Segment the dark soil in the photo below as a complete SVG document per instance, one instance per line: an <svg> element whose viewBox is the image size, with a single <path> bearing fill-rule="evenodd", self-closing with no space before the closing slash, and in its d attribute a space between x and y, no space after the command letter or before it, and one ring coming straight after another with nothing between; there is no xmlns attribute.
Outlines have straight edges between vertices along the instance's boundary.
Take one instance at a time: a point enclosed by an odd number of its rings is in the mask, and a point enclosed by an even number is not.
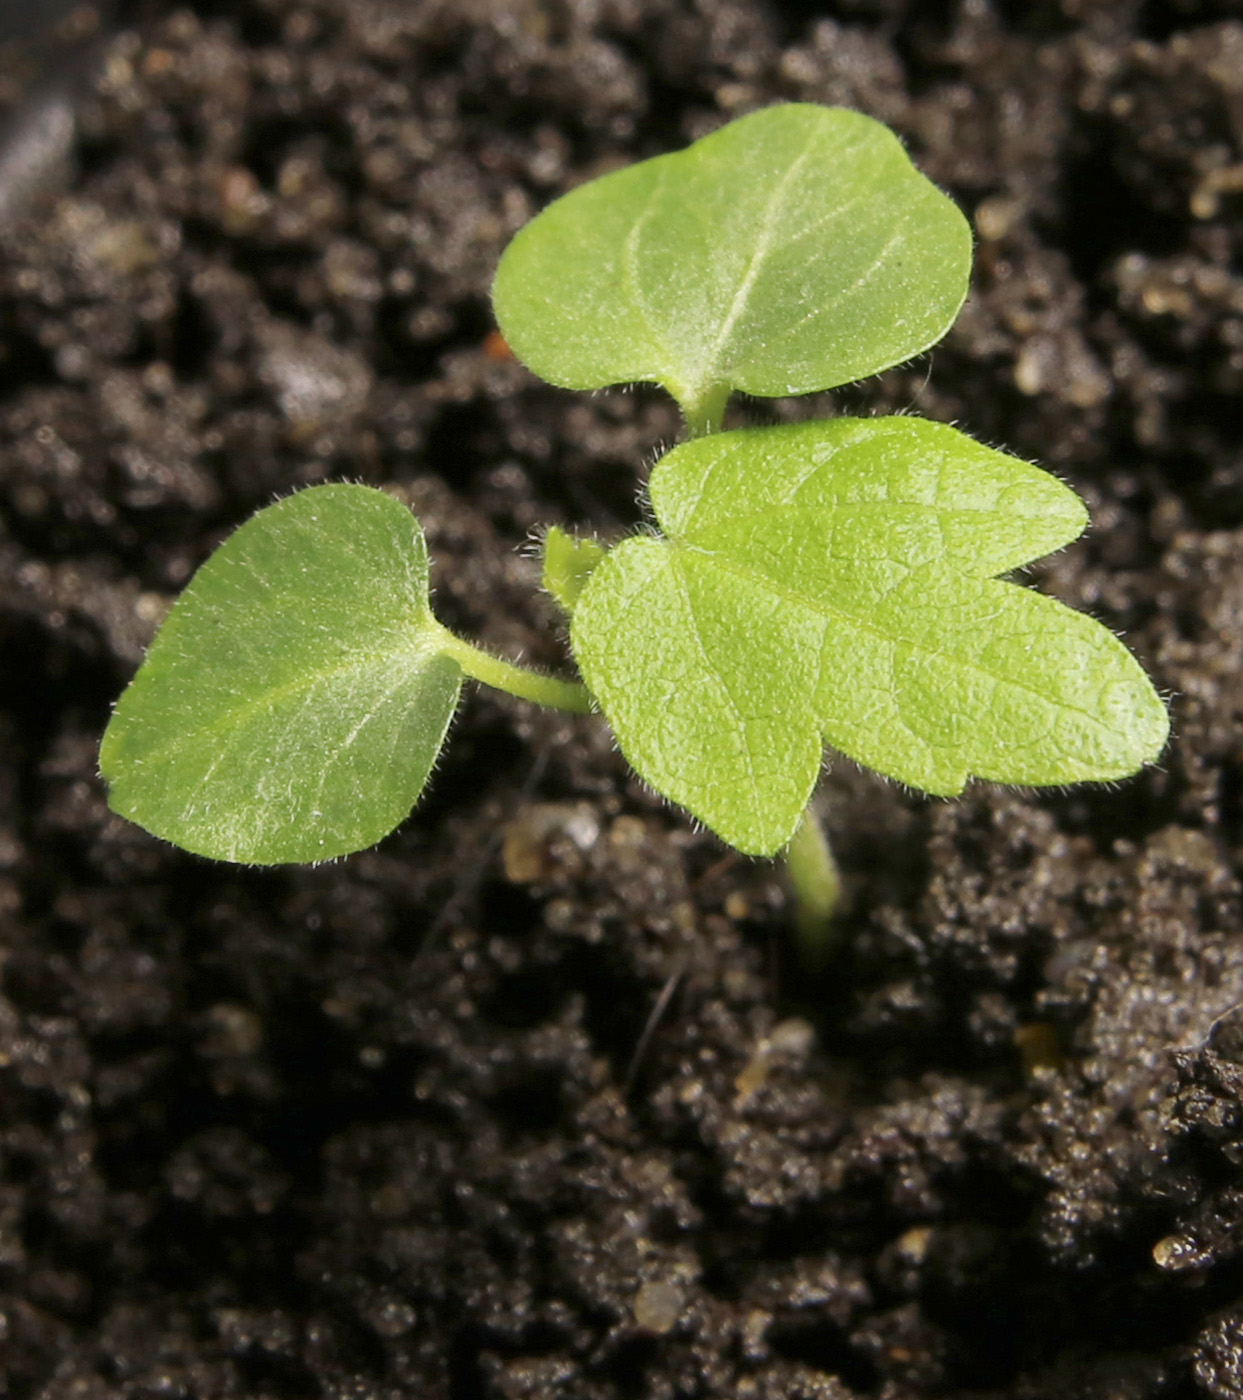
<svg viewBox="0 0 1243 1400"><path fill-rule="evenodd" d="M1243 4L1226 0L841 0L836 6L664 0L208 0L116 35L79 106L72 172L46 180L0 238L0 1388L7 1400L647 1400L966 1396L1140 1400L1243 1397ZM95 769L98 735L166 604L221 535L275 495L324 478L383 482L413 504L429 530L442 614L503 651L557 666L565 653L524 542L539 521L618 531L639 519L638 479L678 423L655 390L578 397L539 385L490 337L489 278L506 238L559 190L614 165L677 147L730 116L782 98L848 104L887 120L973 218L980 240L973 300L934 356L834 398L845 411L915 408L1045 463L1085 493L1096 521L1089 538L1038 571L1043 586L1121 630L1172 697L1176 736L1162 767L1116 789L1024 794L978 787L958 804L931 803L838 763L823 796L851 890L840 958L814 983L787 964L785 897L773 869L734 858L630 779L600 725L472 695L422 807L380 849L318 870L236 871L174 853L108 813ZM826 400L736 408L738 421L831 411Z"/></svg>

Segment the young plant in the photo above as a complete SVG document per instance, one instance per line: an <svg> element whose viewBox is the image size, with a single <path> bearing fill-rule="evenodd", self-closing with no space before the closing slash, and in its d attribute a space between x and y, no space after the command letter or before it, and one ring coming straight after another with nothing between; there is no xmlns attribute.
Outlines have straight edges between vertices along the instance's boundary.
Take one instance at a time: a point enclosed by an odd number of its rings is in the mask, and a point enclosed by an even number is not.
<svg viewBox="0 0 1243 1400"><path fill-rule="evenodd" d="M690 437L656 464L648 490L657 529L605 546L548 531L543 581L570 618L570 645L584 685L541 675L486 654L440 625L430 608L425 540L409 510L384 492L351 484L310 488L259 512L206 561L174 607L113 714L100 754L113 808L159 836L206 857L259 864L324 860L369 846L402 822L427 782L467 676L541 705L603 714L637 774L742 852L765 857L787 850L808 925L826 918L836 890L832 860L808 808L826 744L883 774L935 795L957 795L971 776L1032 786L1124 778L1159 756L1169 734L1165 707L1135 659L1103 625L1000 576L1076 539L1088 521L1082 502L1053 476L943 425L910 417L823 420L778 427L719 432L729 394L786 395L830 388L912 357L944 335L967 293L971 234L959 210L912 166L896 137L877 121L846 111L794 103L746 116L684 150L607 175L558 200L517 235L502 258L493 292L498 321L516 355L551 383L584 390L637 379L663 384L682 407Z"/></svg>

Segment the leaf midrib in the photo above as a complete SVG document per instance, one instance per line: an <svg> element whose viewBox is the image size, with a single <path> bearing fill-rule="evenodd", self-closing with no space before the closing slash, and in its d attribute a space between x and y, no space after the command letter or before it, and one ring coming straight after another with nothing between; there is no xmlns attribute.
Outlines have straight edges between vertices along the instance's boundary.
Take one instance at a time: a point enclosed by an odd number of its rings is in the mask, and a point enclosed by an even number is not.
<svg viewBox="0 0 1243 1400"><path fill-rule="evenodd" d="M721 527L725 524L763 523L778 512L809 514L834 518L822 530L837 529L839 515L850 525L872 510L882 512L903 509L926 512L945 541L946 520L975 523L996 518L1002 512L998 506L964 507L889 500L871 501L849 501L827 504L801 505L791 499L768 503L764 507L749 512L743 507L722 519L720 511L702 504L704 494L701 490L691 510L677 513L681 518L678 536L667 536L668 541L720 557L712 548L688 538L692 533ZM926 560L919 564L908 564L877 549L868 557L888 560L909 570L936 562L958 569L964 577L977 581L997 579L1000 574L1024 568L1073 542L1077 534L1053 544L1024 545L1022 557L996 562L981 562L976 570L971 569L970 561L956 562L947 546L942 560ZM1049 512L1013 513L1026 520L1048 520ZM715 514L705 521L694 518L701 509ZM852 561L859 556L842 553L840 559ZM807 483L805 477L796 489Z"/></svg>
<svg viewBox="0 0 1243 1400"><path fill-rule="evenodd" d="M706 368L702 378L705 383L714 383L718 375L721 353L734 327L744 312L761 267L771 248L776 228L777 212L794 177L805 163L815 142L814 137L809 137L797 157L792 161L773 189L765 206L759 233L746 269L736 290L730 306L708 351Z"/></svg>
<svg viewBox="0 0 1243 1400"><path fill-rule="evenodd" d="M147 751L140 761L149 765L175 758L190 742L196 742L240 728L250 716L262 709L278 708L302 692L309 691L314 685L324 682L334 683L351 675L388 668L404 658L409 671L416 671L420 662L441 652L430 629L424 637L414 632L412 641L404 639L389 650L378 652L351 652L349 661L343 664L303 672L292 679L250 695L242 702L210 722L195 729L190 737L180 733L165 745Z"/></svg>
<svg viewBox="0 0 1243 1400"><path fill-rule="evenodd" d="M712 561L713 565L725 572L760 585L787 602L855 627L888 644L908 646L927 657L944 660L948 663L975 673L995 683L1010 686L1042 702L1080 715L1103 732L1113 734L1113 729L1091 712L1061 700L1053 701L1043 692L1008 675L998 675L979 664L927 646L914 639L896 638L880 629L875 623L819 599L811 599L754 568L750 568L704 547L681 540L665 540L672 549L675 567L679 550L697 554ZM1016 587L993 578L1001 586ZM977 583L991 580L976 578ZM819 671L815 688L819 689Z"/></svg>

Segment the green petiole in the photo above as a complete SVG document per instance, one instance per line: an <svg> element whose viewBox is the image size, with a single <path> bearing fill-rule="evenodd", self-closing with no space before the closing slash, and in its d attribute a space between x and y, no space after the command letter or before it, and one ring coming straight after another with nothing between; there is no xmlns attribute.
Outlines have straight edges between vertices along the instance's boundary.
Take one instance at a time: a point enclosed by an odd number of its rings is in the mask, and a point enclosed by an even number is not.
<svg viewBox="0 0 1243 1400"><path fill-rule="evenodd" d="M730 386L726 384L713 384L697 398L686 398L677 400L690 437L696 438L719 432L722 426L725 410L730 394Z"/></svg>
<svg viewBox="0 0 1243 1400"><path fill-rule="evenodd" d="M831 921L840 900L842 879L827 836L813 806L809 803L784 855L786 868L796 899L795 927L799 957L810 972L819 970L825 965L832 948Z"/></svg>
<svg viewBox="0 0 1243 1400"><path fill-rule="evenodd" d="M442 654L454 660L466 675L490 687L548 708L579 714L589 714L595 710L591 695L582 684L557 679L505 661L479 649L438 624L439 632L439 648Z"/></svg>

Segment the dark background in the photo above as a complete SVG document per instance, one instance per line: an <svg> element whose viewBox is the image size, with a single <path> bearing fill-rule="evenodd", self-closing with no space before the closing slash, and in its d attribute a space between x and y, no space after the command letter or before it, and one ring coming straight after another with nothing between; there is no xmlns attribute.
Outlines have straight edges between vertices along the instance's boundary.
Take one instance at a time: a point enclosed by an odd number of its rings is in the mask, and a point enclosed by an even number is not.
<svg viewBox="0 0 1243 1400"><path fill-rule="evenodd" d="M0 254L0 1396L93 1400L434 1400L835 1400L947 1396L1167 1400L1243 1396L1243 943L1238 872L1243 833L1243 6L1106 0L741 4L726 0L218 0L179 10L129 6L110 36L80 12L67 32L6 48L0 102L8 120ZM978 787L958 804L930 802L835 762L822 795L850 888L838 959L814 981L787 965L785 897L774 869L734 858L630 779L600 725L472 694L424 804L381 848L325 868L245 872L169 851L108 813L95 769L98 737L166 604L222 535L275 495L324 478L385 483L416 508L430 537L442 616L506 653L558 667L565 651L526 542L541 521L616 533L640 520L638 483L678 420L654 389L579 397L536 384L489 335L488 282L506 238L559 191L608 167L673 148L754 106L786 99L848 104L887 120L977 227L975 291L954 332L927 358L830 399L734 406L734 422L907 408L963 426L1057 471L1090 501L1090 535L1035 572L1040 585L1121 631L1172 699L1176 735L1162 766L1116 788L1033 794Z"/></svg>

